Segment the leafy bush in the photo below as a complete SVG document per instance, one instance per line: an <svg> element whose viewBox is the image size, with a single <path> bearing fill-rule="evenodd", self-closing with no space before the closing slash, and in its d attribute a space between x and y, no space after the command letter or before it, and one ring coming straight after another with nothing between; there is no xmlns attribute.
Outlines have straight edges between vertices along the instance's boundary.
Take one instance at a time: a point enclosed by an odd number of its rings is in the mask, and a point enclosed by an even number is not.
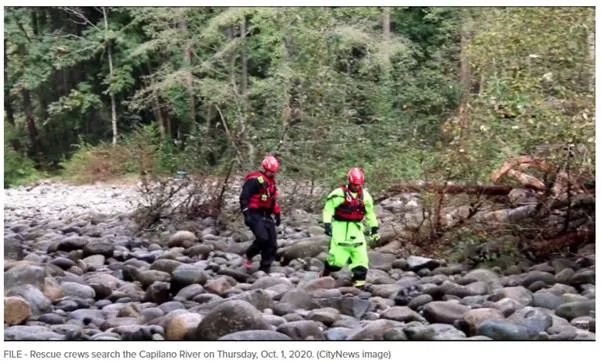
<svg viewBox="0 0 601 363"><path fill-rule="evenodd" d="M13 186L31 183L43 176L35 169L33 161L25 156L21 155L5 143L4 148L4 189Z"/></svg>
<svg viewBox="0 0 601 363"><path fill-rule="evenodd" d="M71 159L61 164L64 169L64 175L69 179L77 183L92 183L98 181L106 181L136 171L135 164L132 163L131 150L124 146L120 145L115 146L105 143L96 146L92 146L87 144L82 144L72 157Z"/></svg>

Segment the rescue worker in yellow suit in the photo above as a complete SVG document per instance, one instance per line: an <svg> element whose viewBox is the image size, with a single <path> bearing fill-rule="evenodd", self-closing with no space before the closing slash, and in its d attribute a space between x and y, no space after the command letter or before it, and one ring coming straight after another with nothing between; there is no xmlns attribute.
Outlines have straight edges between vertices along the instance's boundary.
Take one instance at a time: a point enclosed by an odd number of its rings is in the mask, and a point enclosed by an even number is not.
<svg viewBox="0 0 601 363"><path fill-rule="evenodd" d="M370 243L376 243L379 239L378 231L379 225L375 214L373 198L364 187L365 180L363 171L359 168L353 168L347 173L348 183L334 190L328 195L322 215L326 235L331 237L328 256L321 276L325 276L348 265L352 273L352 280L353 286L360 288L364 287L369 263L367 249L368 242L365 237L363 221L367 222Z"/></svg>

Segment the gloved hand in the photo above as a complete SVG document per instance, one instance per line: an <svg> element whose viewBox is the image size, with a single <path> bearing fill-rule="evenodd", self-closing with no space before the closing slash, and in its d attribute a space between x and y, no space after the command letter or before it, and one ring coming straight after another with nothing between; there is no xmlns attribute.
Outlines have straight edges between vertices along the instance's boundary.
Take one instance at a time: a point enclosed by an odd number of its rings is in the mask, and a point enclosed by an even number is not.
<svg viewBox="0 0 601 363"><path fill-rule="evenodd" d="M377 227L372 227L370 232L369 241L369 245L372 246L376 246L378 245L380 240L380 236L378 232L379 228Z"/></svg>
<svg viewBox="0 0 601 363"><path fill-rule="evenodd" d="M326 235L331 237L332 235L332 228L331 223L325 223L324 225L325 233Z"/></svg>
<svg viewBox="0 0 601 363"><path fill-rule="evenodd" d="M280 226L281 222L281 218L280 214L276 214L274 215L275 219L275 224L276 226Z"/></svg>

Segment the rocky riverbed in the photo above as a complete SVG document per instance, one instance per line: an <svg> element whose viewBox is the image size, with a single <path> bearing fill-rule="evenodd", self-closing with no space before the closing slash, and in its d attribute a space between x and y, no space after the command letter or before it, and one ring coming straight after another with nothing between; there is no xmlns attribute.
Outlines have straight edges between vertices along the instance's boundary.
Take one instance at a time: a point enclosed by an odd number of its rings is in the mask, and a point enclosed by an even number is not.
<svg viewBox="0 0 601 363"><path fill-rule="evenodd" d="M135 186L40 184L42 185L4 190L4 322L5 340L402 340L595 340L595 245L585 245L572 257L558 257L542 264L513 266L507 269L469 269L464 266L422 256L408 256L390 246L370 251L370 266L367 289L359 290L348 286L349 272L345 269L331 277L318 277L326 255L327 238L319 224L319 216L297 210L286 213L279 231L280 260L268 275L260 271L243 269L241 254L250 244L252 236L238 219L226 222L208 218L174 224L165 229L136 234L136 227L130 215L137 197ZM377 212L384 222L383 235L387 239L386 224L416 203L408 199L382 202Z"/></svg>

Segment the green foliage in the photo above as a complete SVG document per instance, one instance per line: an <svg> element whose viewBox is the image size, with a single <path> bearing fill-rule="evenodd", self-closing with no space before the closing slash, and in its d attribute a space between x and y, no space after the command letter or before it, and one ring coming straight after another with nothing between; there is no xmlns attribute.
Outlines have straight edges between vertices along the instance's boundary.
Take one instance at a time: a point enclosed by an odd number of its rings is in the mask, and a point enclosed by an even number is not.
<svg viewBox="0 0 601 363"><path fill-rule="evenodd" d="M114 179L136 171L136 165L132 163L132 159L131 150L119 145L115 146L105 143L101 143L100 145L94 146L87 144L79 144L77 150L69 160L60 164L64 169L63 173L65 177L74 182L79 183L92 183Z"/></svg>
<svg viewBox="0 0 601 363"><path fill-rule="evenodd" d="M29 184L41 178L43 174L37 171L32 160L14 150L14 148L8 144L5 135L4 148L4 188L20 185Z"/></svg>
<svg viewBox="0 0 601 363"><path fill-rule="evenodd" d="M390 8L390 34L385 38L382 21L384 9L376 7L310 8L110 8L6 8L5 12L5 104L18 129L25 131L16 138L37 165L57 163L76 153L67 173L86 172L84 165L103 165L105 159L115 157L115 165L99 167L99 174L118 174L130 171L169 174L182 169L203 173L224 171L234 159L239 170L253 168L265 153L276 152L282 158L284 176L337 185L350 166L363 166L375 192L402 180L429 180L486 181L491 172L510 156L547 150L545 156L566 163L555 151L570 143L578 150L577 169L594 173L594 99L592 89L594 74L594 12L592 8L456 8L402 7ZM102 143L112 138L110 94L115 97L121 150ZM123 165L115 149L133 158ZM471 66L468 79L462 73L462 61ZM114 73L109 74L109 49Z"/></svg>
<svg viewBox="0 0 601 363"><path fill-rule="evenodd" d="M479 14L479 28L468 50L476 78L481 80L479 93L472 103L470 127L470 150L465 151L467 162L485 160L482 171L488 173L500 165L506 157L522 154L536 154L540 148L571 144L579 145L581 150L588 155L594 155L594 118L592 114L594 107L591 78L594 71L592 67L591 36L594 25L593 13L587 8L508 8L493 10ZM591 163L586 166L589 170L595 168Z"/></svg>

